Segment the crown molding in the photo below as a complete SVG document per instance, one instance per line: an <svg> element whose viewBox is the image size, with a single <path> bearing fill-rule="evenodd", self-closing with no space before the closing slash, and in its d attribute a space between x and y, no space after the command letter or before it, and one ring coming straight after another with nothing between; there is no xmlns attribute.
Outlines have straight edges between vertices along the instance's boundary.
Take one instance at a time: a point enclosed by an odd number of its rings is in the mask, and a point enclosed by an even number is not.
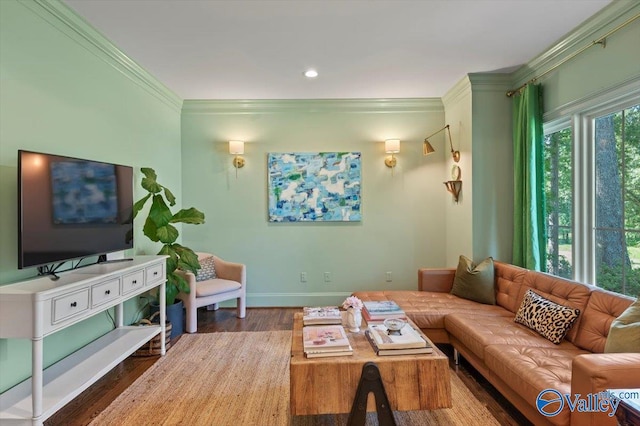
<svg viewBox="0 0 640 426"><path fill-rule="evenodd" d="M513 73L513 86L517 87L527 82L551 68L574 52L598 39L618 25L640 12L640 2L633 0L615 0L602 10L588 19L578 27L569 33L545 51L525 64Z"/></svg>
<svg viewBox="0 0 640 426"><path fill-rule="evenodd" d="M456 83L453 87L448 90L442 98L442 103L446 106L457 103L465 96L471 94L471 81L468 74L466 75Z"/></svg>
<svg viewBox="0 0 640 426"><path fill-rule="evenodd" d="M510 88L512 83L512 75L505 73L469 73L468 77L471 84L472 92L504 92Z"/></svg>
<svg viewBox="0 0 640 426"><path fill-rule="evenodd" d="M408 99L296 99L274 100L184 100L182 109L183 113L194 114L241 114L301 112L331 112L354 113L437 113L445 111L443 104L440 98L410 98Z"/></svg>
<svg viewBox="0 0 640 426"><path fill-rule="evenodd" d="M611 104L616 104L627 100L634 101L640 98L640 76L636 76L608 87L599 89L579 99L571 101L552 110L544 113L543 122L551 121L570 116L577 113L588 114L592 108L604 108Z"/></svg>
<svg viewBox="0 0 640 426"><path fill-rule="evenodd" d="M69 7L59 0L33 0L31 1L20 1L21 4L28 8L87 49L89 51L113 67L125 76L157 98L171 107L180 111L182 104L182 99L121 51L111 42Z"/></svg>

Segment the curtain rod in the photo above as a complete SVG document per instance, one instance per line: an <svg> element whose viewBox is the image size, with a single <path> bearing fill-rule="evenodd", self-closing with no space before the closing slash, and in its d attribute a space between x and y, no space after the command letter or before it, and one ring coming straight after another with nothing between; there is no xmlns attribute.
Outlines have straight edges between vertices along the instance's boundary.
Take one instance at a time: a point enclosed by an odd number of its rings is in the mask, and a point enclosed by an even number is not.
<svg viewBox="0 0 640 426"><path fill-rule="evenodd" d="M544 76L553 71L576 56L593 46L599 44L604 48L606 47L606 38L618 31L640 17L640 14L637 14L608 32L598 39L595 40L590 43L559 62L538 76L533 78L515 89L506 92L506 96L510 97L519 92L528 85L533 83Z"/></svg>

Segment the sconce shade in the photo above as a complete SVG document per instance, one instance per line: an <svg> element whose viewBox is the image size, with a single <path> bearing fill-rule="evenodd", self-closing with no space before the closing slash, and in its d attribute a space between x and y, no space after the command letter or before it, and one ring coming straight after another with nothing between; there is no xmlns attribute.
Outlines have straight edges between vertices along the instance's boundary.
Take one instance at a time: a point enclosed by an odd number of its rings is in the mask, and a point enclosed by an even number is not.
<svg viewBox="0 0 640 426"><path fill-rule="evenodd" d="M436 151L435 150L428 140L428 139L437 134L445 130L447 130L450 145L451 153L453 160L457 163L460 159L460 151L454 150L451 137L450 127L448 124L436 132L424 139L423 148L423 155L428 155Z"/></svg>
<svg viewBox="0 0 640 426"><path fill-rule="evenodd" d="M385 152L389 154L399 153L400 151L400 140L396 139L389 139L385 141Z"/></svg>
<svg viewBox="0 0 640 426"><path fill-rule="evenodd" d="M424 140L423 149L423 155L428 155L434 152L435 152L435 150L432 145L431 145L427 139Z"/></svg>
<svg viewBox="0 0 640 426"><path fill-rule="evenodd" d="M235 140L233 141L229 141L229 153L233 155L243 155L244 153L244 142L242 141Z"/></svg>

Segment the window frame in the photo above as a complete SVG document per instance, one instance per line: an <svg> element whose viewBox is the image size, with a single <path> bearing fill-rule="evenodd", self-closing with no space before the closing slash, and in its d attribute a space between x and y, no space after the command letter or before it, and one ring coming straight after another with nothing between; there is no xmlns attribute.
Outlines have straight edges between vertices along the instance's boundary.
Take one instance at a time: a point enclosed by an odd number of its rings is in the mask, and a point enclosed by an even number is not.
<svg viewBox="0 0 640 426"><path fill-rule="evenodd" d="M572 243L572 263L573 279L588 284L596 285L596 234L595 226L596 222L595 205L596 200L595 187L595 150L593 142L595 135L595 118L620 111L640 103L640 77L608 91L603 91L561 107L543 116L543 132L545 136L563 129L570 127L572 136L572 172L571 181L573 186L572 227L573 236Z"/></svg>

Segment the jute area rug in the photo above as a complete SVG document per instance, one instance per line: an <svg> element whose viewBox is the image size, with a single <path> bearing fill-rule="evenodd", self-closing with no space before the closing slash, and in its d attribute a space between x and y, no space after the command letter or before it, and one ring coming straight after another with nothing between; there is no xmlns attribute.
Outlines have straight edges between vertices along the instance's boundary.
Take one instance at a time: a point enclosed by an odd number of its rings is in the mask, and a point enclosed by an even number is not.
<svg viewBox="0 0 640 426"><path fill-rule="evenodd" d="M112 425L140 425L285 426L346 426L348 415L289 416L289 387L290 331L273 331L268 332L234 332L203 334L186 334L160 359L140 377L107 408L92 421L91 426ZM497 421L469 391L456 375L451 374L453 408L429 411L394 412L398 425L499 425ZM367 425L376 425L378 421L374 412L367 415Z"/></svg>

